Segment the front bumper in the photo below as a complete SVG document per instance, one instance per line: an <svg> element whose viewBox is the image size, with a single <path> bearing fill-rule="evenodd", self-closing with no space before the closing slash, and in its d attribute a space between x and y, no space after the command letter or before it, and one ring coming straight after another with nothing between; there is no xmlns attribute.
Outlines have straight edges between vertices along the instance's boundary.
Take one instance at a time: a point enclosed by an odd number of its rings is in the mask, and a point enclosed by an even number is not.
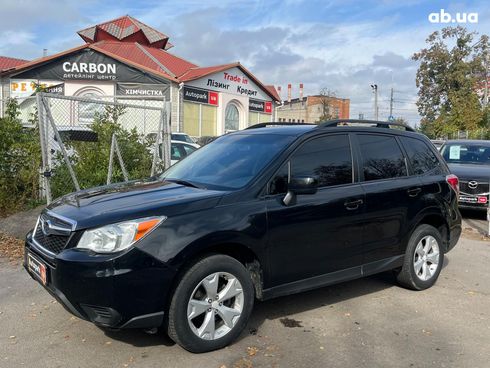
<svg viewBox="0 0 490 368"><path fill-rule="evenodd" d="M33 242L31 234L26 238L24 267L34 280L39 281L27 268L27 257L29 253L43 262L47 270L47 282L44 288L62 304L66 310L79 318L90 321L100 326L114 328L149 328L158 327L162 324L168 292L176 271L137 248L133 248L126 252L116 255L101 255L74 248L64 250L54 257L45 252Z"/></svg>

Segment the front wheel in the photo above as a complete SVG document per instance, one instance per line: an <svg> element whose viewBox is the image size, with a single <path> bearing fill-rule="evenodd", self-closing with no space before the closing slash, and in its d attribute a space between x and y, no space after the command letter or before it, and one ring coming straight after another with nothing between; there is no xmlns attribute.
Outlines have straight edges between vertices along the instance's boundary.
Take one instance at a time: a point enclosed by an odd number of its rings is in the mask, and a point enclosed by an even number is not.
<svg viewBox="0 0 490 368"><path fill-rule="evenodd" d="M442 268L444 258L443 243L441 234L437 229L429 225L424 224L417 227L410 238L406 251L403 265L397 276L397 280L403 286L415 290L423 290L429 288L436 282Z"/></svg>
<svg viewBox="0 0 490 368"><path fill-rule="evenodd" d="M224 347L236 339L246 326L253 306L254 298L254 287L249 273L243 265L233 258L223 255L213 255L197 262L184 274L177 287L171 301L168 318L168 334L176 342L188 351L197 353L209 351Z"/></svg>

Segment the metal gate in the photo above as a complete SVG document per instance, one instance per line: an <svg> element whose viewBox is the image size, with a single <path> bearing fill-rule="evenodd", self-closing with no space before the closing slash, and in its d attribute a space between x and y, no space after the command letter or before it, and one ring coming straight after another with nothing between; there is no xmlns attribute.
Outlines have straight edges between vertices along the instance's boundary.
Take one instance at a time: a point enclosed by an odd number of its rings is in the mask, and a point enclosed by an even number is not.
<svg viewBox="0 0 490 368"><path fill-rule="evenodd" d="M42 156L42 188L48 204L52 199L68 193L117 182L143 179L156 175L170 166L170 113L170 102L158 101L126 100L124 102L113 99L99 98L70 97L44 93L37 93L37 105L38 124Z"/></svg>

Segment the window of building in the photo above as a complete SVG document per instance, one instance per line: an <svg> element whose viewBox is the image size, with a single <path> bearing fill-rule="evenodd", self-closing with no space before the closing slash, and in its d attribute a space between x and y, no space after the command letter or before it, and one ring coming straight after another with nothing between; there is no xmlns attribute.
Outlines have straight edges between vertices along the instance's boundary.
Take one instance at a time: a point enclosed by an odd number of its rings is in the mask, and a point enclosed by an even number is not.
<svg viewBox="0 0 490 368"><path fill-rule="evenodd" d="M407 169L405 163L404 157L395 137L389 136L364 134L358 135L358 139L362 156L364 180L368 181L407 176Z"/></svg>
<svg viewBox="0 0 490 368"><path fill-rule="evenodd" d="M78 121L82 124L92 124L97 113L98 114L102 114L105 109L105 105L97 103L91 102L84 102L80 101L76 106L78 106ZM86 98L92 100L101 100L104 94L102 90L94 87L84 87L76 92L75 96Z"/></svg>
<svg viewBox="0 0 490 368"><path fill-rule="evenodd" d="M406 137L400 137L402 143L407 153L411 168L414 175L422 175L433 174L440 171L434 169L440 169L441 164L433 152L426 143L418 139Z"/></svg>
<svg viewBox="0 0 490 368"><path fill-rule="evenodd" d="M201 115L200 136L215 136L216 134L217 109L217 107L203 104L201 107Z"/></svg>
<svg viewBox="0 0 490 368"><path fill-rule="evenodd" d="M352 162L350 144L349 139L347 135L333 135L314 139L305 143L295 152L291 158L291 176L313 176L317 178L320 187L331 186L352 183L353 179L352 174Z"/></svg>
<svg viewBox="0 0 490 368"><path fill-rule="evenodd" d="M190 102L183 102L183 112L184 116L183 123L183 131L191 136L199 136L200 112L199 108L199 104Z"/></svg>
<svg viewBox="0 0 490 368"><path fill-rule="evenodd" d="M237 106L233 103L229 103L226 108L225 113L225 132L234 131L238 130L239 128L239 111Z"/></svg>

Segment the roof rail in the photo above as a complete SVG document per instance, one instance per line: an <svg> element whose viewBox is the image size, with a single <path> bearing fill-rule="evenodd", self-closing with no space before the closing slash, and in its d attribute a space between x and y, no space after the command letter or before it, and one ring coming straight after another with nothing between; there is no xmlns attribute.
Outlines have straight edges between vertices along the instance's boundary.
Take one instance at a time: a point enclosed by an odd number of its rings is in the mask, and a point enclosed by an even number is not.
<svg viewBox="0 0 490 368"><path fill-rule="evenodd" d="M268 122L264 123L260 123L247 127L245 130L251 129L262 128L269 126L289 126L308 125L315 125L317 124L305 123L282 122Z"/></svg>
<svg viewBox="0 0 490 368"><path fill-rule="evenodd" d="M407 131L415 132L415 130L411 127L401 123L385 121L368 120L360 119L337 119L335 120L331 120L323 122L318 124L318 128L323 128L336 127L340 124L344 124L348 125L355 124L371 124L376 126L374 127L385 128L390 128L390 126L396 126L403 127Z"/></svg>

